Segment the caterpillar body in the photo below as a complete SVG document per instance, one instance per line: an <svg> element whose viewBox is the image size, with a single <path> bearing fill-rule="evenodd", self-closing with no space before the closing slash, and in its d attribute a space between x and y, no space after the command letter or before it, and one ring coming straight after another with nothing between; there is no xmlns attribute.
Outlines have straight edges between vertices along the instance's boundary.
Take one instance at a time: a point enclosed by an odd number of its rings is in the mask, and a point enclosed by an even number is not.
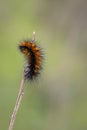
<svg viewBox="0 0 87 130"><path fill-rule="evenodd" d="M24 54L27 62L25 66L24 73L25 80L26 79L31 79L29 80L35 79L38 75L39 73L40 75L40 71L42 67L42 62L43 56L42 55L42 51L40 47L36 45L36 42L31 40L23 40L25 41L21 41L19 45L19 47L20 51Z"/></svg>

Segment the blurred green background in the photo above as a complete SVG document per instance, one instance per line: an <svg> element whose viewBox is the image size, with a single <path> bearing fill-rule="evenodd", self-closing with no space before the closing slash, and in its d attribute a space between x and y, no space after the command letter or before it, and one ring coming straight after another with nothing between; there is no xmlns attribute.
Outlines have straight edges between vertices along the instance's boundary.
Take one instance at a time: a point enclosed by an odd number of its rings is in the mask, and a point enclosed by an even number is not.
<svg viewBox="0 0 87 130"><path fill-rule="evenodd" d="M19 109L14 127L14 130L87 130L87 1L85 0L23 0L0 0L0 61L0 122L0 130L7 130L9 126L10 119L18 93L22 76L24 64L24 59L23 55L19 52L18 47L20 40L28 38L31 38L33 30L36 32L36 40L43 49L45 56L45 60L43 66L43 70L41 75L38 80L33 83L26 82L25 93L21 105Z"/></svg>

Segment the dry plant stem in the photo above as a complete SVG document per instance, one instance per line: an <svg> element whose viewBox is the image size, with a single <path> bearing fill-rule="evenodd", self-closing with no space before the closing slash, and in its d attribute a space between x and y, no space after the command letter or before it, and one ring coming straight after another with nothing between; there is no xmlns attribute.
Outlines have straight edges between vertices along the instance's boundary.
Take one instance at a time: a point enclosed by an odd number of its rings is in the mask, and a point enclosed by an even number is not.
<svg viewBox="0 0 87 130"><path fill-rule="evenodd" d="M20 105L24 92L25 80L26 82L25 77L23 77L20 87L19 93L17 98L15 106L12 114L10 123L9 128L9 130L13 130L14 124L16 117L16 115L18 111L18 109ZM32 36L32 40L34 43L35 39L35 32L33 32Z"/></svg>
<svg viewBox="0 0 87 130"><path fill-rule="evenodd" d="M34 43L35 39L35 32L33 32L32 36L32 40Z"/></svg>
<svg viewBox="0 0 87 130"><path fill-rule="evenodd" d="M21 102L22 96L23 98L24 90L25 82L25 78L23 78L21 83L19 92L16 102L13 113L12 114L10 123L9 128L9 130L13 130L14 124L16 117L17 112Z"/></svg>

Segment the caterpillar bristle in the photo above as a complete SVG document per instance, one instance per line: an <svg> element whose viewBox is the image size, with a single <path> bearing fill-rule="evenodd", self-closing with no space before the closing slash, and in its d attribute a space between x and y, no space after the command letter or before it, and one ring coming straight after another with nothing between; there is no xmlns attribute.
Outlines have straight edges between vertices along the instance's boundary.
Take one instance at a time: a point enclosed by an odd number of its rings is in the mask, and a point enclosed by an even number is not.
<svg viewBox="0 0 87 130"><path fill-rule="evenodd" d="M25 79L29 79L32 80L36 78L40 73L40 71L42 68L42 60L43 58L41 48L38 46L37 45L35 41L33 40L34 41L30 40L23 40L25 41L21 41L19 45L19 47L20 51L24 54L26 59L26 63L24 71L24 75Z"/></svg>

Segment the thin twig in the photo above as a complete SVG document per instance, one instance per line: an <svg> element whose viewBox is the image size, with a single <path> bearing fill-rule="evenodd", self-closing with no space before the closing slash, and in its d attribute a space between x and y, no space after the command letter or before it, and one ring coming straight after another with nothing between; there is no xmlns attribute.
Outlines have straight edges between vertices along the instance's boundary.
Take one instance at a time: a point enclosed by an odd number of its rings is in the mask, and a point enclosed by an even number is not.
<svg viewBox="0 0 87 130"><path fill-rule="evenodd" d="M35 39L35 32L33 32L32 36L32 40L34 43Z"/></svg>
<svg viewBox="0 0 87 130"><path fill-rule="evenodd" d="M18 109L20 105L24 92L25 81L26 81L25 77L24 76L21 82L20 88L16 102L14 109L12 114L10 123L9 128L9 130L13 130L14 124L16 117L16 115L18 111ZM34 43L35 39L35 32L33 32L32 36L32 40Z"/></svg>
<svg viewBox="0 0 87 130"><path fill-rule="evenodd" d="M17 112L20 105L21 101L22 98L24 93L25 79L23 78L21 83L19 92L16 102L14 109L12 114L10 123L9 128L9 130L13 130L13 128L16 117Z"/></svg>

